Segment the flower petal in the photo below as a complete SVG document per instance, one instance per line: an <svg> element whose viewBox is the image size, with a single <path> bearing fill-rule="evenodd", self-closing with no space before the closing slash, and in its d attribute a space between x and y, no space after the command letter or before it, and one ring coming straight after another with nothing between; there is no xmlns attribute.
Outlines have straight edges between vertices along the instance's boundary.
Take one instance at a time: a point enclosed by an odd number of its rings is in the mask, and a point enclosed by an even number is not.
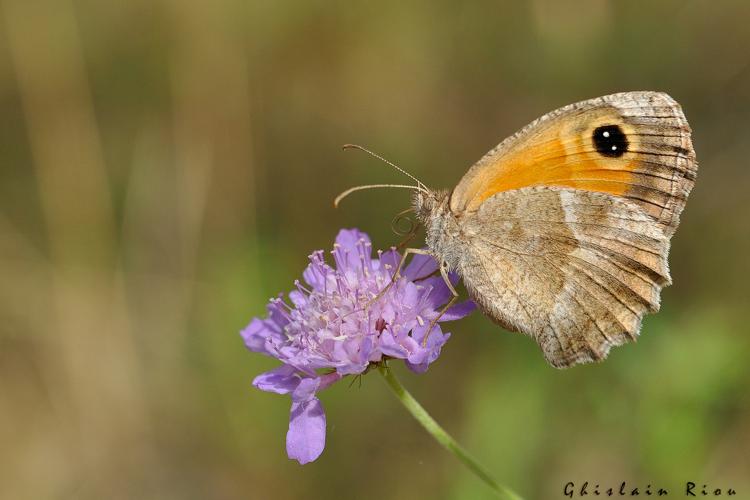
<svg viewBox="0 0 750 500"><path fill-rule="evenodd" d="M342 378L341 374L334 372L323 375L314 377L306 377L301 379L291 394L292 400L295 402L302 402L314 399L316 393L328 387Z"/></svg>
<svg viewBox="0 0 750 500"><path fill-rule="evenodd" d="M394 246L390 249L382 253L380 257L380 261L388 271L388 275L392 276L395 271L401 260L401 256Z"/></svg>
<svg viewBox="0 0 750 500"><path fill-rule="evenodd" d="M369 358L373 348L373 341L371 337L366 337L360 340L356 338L342 343L342 347L346 354L340 358L343 362L337 368L337 372L342 375L358 374L364 372L369 363Z"/></svg>
<svg viewBox="0 0 750 500"><path fill-rule="evenodd" d="M359 240L363 240L368 243L370 243L370 239L367 234L355 228L350 229L344 229L340 230L335 239L335 244L356 254L356 247Z"/></svg>
<svg viewBox="0 0 750 500"><path fill-rule="evenodd" d="M424 289L416 285L415 283L406 281L405 279L401 279L398 283L398 291L397 295L398 299L398 305L411 309L417 306L421 295Z"/></svg>
<svg viewBox="0 0 750 500"><path fill-rule="evenodd" d="M440 322L457 320L466 317L476 309L476 305L472 300L467 300L451 307L447 310L439 320Z"/></svg>
<svg viewBox="0 0 750 500"><path fill-rule="evenodd" d="M321 291L325 289L327 277L333 270L325 263L322 250L319 250L312 253L309 257L310 263L303 272L303 278L307 284L315 290Z"/></svg>
<svg viewBox="0 0 750 500"><path fill-rule="evenodd" d="M434 272L438 269L438 262L431 256L427 255L415 254L411 261L402 274L406 277L413 281L414 280L425 278Z"/></svg>
<svg viewBox="0 0 750 500"><path fill-rule="evenodd" d="M359 269L361 265L361 256L366 260L370 260L371 244L370 239L368 235L356 229L341 229L336 238L334 248L334 257L336 261L338 271L343 271ZM361 249L364 249L365 254L361 255Z"/></svg>
<svg viewBox="0 0 750 500"><path fill-rule="evenodd" d="M442 347L450 337L449 333L443 333L439 325L435 325L429 335L426 346L422 346L422 342L427 331L428 324L423 327L415 328L412 334L414 340L418 347L412 350L406 362L407 367L417 373L422 373L426 371L429 365L439 357Z"/></svg>
<svg viewBox="0 0 750 500"><path fill-rule="evenodd" d="M452 294L442 277L443 276L434 276L423 280L419 283L427 290L429 290L429 294L426 299L426 305L433 309L438 310L448 301Z"/></svg>
<svg viewBox="0 0 750 500"><path fill-rule="evenodd" d="M283 365L273 370L269 371L257 376L253 381L253 385L257 388L264 391L280 394L286 394L295 391L301 382L301 378L293 367L288 365Z"/></svg>
<svg viewBox="0 0 750 500"><path fill-rule="evenodd" d="M316 460L322 452L325 446L326 424L326 417L321 402L316 398L301 402L293 402L291 409L289 427L286 440L286 447L289 458L296 460L302 465Z"/></svg>
<svg viewBox="0 0 750 500"><path fill-rule="evenodd" d="M303 378L292 394L292 400L295 402L304 402L313 399L320 386L320 379L316 377Z"/></svg>
<svg viewBox="0 0 750 500"><path fill-rule="evenodd" d="M405 359L409 354L406 348L397 342L391 332L386 330L380 335L380 350L386 355L391 357Z"/></svg>
<svg viewBox="0 0 750 500"><path fill-rule="evenodd" d="M254 317L250 324L240 332L246 346L251 351L271 355L271 354L266 347L266 339L273 336L275 332L268 326L268 320L262 320Z"/></svg>
<svg viewBox="0 0 750 500"><path fill-rule="evenodd" d="M289 293L289 298L292 303L294 307L298 309L307 306L307 296L298 290L294 290Z"/></svg>

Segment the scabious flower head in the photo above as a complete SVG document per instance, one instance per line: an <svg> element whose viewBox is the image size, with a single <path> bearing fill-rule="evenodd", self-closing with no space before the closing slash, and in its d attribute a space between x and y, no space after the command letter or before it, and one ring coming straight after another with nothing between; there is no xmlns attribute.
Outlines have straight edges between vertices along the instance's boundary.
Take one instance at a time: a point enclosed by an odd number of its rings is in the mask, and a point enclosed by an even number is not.
<svg viewBox="0 0 750 500"><path fill-rule="evenodd" d="M255 318L241 333L248 349L280 359L282 365L255 378L253 385L261 390L290 395L292 402L287 442L287 454L302 464L313 461L322 453L325 442L326 420L322 405L316 394L347 375L363 374L370 364L382 361L384 357L403 359L411 370L422 373L436 360L449 336L437 322L428 336L427 329L452 295L439 274L433 277L438 265L430 256L416 255L402 272L402 276L378 300L371 302L391 281L401 257L395 249L378 253L378 257L373 259L370 239L365 233L352 229L339 232L332 252L335 268L325 263L323 251L314 252L303 275L306 286L296 280L296 289L288 294L290 305L280 296L269 301L267 318ZM469 301L450 307L438 322L460 319L468 314L476 307Z"/></svg>

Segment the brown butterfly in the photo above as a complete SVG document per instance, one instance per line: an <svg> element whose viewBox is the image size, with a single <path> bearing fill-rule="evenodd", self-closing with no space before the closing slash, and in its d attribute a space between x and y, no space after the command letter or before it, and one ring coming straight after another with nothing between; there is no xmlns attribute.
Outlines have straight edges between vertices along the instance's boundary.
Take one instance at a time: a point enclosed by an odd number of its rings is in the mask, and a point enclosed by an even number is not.
<svg viewBox="0 0 750 500"><path fill-rule="evenodd" d="M572 104L544 115L498 145L472 166L452 192L430 190L417 180L417 186L394 185L415 190L413 209L426 230L427 249L406 249L404 260L410 252L433 255L456 298L457 294L447 278L447 271L457 271L470 295L484 313L504 328L532 336L540 344L547 362L558 368L605 359L611 347L637 339L643 314L659 310L661 289L671 283L667 259L671 238L696 177L697 167L689 126L678 103L665 93L643 91L620 93ZM353 187L338 197L336 202L353 191L385 185ZM400 264L393 278L399 277Z"/></svg>

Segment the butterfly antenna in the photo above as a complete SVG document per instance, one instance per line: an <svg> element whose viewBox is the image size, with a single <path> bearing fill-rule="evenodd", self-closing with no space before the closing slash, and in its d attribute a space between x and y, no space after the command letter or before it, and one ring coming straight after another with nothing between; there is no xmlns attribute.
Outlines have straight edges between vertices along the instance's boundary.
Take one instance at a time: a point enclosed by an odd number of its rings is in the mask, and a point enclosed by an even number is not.
<svg viewBox="0 0 750 500"><path fill-rule="evenodd" d="M424 192L426 194L430 193L426 188L418 186L407 185L393 184L375 184L373 185L368 185L356 186L348 189L337 196L334 201L334 207L338 208L339 203L346 197L350 194L354 192L368 189L379 188L400 188L416 190Z"/></svg>
<svg viewBox="0 0 750 500"><path fill-rule="evenodd" d="M426 189L426 186L419 180L414 176L395 164L379 155L367 149L362 146L354 144L346 144L342 146L342 150L356 149L360 150L374 157L391 166L395 169L407 176L416 182L419 187Z"/></svg>

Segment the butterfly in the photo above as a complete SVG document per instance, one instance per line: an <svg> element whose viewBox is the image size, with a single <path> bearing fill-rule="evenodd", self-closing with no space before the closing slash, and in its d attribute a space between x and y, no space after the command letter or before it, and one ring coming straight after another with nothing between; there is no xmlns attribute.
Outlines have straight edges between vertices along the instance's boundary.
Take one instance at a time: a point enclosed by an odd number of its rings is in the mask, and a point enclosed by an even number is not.
<svg viewBox="0 0 750 500"><path fill-rule="evenodd" d="M605 359L611 348L637 339L644 314L659 311L661 289L672 283L667 260L671 239L698 173L690 128L679 104L664 92L640 91L613 94L572 104L546 114L503 141L472 166L452 191L431 190L405 171L391 164L417 182L417 186L401 185L358 186L341 194L335 203L354 190L376 187L401 187L415 190L412 209L425 229L426 249L406 248L401 265L409 254L431 254L440 264L440 270L455 297L459 296L447 276L451 270L460 276L469 295L484 314L507 330L524 333L535 339L548 363L558 368Z"/></svg>

